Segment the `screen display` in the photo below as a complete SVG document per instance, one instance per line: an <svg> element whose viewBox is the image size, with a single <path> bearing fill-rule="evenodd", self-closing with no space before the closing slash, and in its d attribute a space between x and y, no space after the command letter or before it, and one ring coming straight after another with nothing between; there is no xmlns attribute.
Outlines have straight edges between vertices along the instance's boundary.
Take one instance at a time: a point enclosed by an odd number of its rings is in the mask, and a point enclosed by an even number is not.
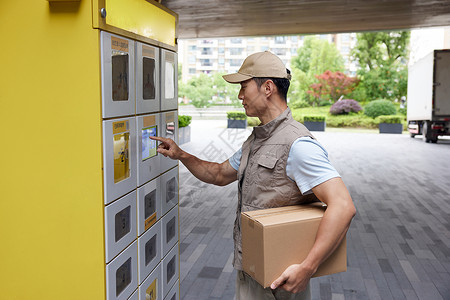
<svg viewBox="0 0 450 300"><path fill-rule="evenodd" d="M144 161L157 155L157 141L149 138L150 136L154 137L157 136L157 127L155 124L155 126L144 128L142 130L142 161Z"/></svg>
<svg viewBox="0 0 450 300"><path fill-rule="evenodd" d="M120 296L119 295L131 282L131 258L129 258L124 264L117 269L116 274L116 296Z"/></svg>
<svg viewBox="0 0 450 300"><path fill-rule="evenodd" d="M115 217L115 239L116 243L118 241L128 233L130 232L130 206L129 206L124 209L116 214Z"/></svg>
<svg viewBox="0 0 450 300"><path fill-rule="evenodd" d="M155 99L155 60L151 58L143 57L143 98L144 100Z"/></svg>
<svg viewBox="0 0 450 300"><path fill-rule="evenodd" d="M148 265L156 256L156 241L157 235L155 234L145 245L145 264Z"/></svg>
<svg viewBox="0 0 450 300"><path fill-rule="evenodd" d="M173 62L166 61L165 64L165 98L168 99L173 99L175 96L175 67Z"/></svg>
<svg viewBox="0 0 450 300"><path fill-rule="evenodd" d="M120 53L117 55L113 55L112 58L112 101L127 101L129 97L129 86L128 82L129 78L129 55L127 54Z"/></svg>
<svg viewBox="0 0 450 300"><path fill-rule="evenodd" d="M124 132L126 133L122 133L114 135L114 182L115 183L119 182L129 177L130 177L129 158L129 132Z"/></svg>

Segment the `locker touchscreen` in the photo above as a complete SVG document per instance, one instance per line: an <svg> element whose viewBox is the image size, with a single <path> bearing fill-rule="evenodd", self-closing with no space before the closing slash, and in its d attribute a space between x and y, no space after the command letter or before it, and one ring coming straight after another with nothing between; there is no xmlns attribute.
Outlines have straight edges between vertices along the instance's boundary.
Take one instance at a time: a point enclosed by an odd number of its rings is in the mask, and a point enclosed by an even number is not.
<svg viewBox="0 0 450 300"><path fill-rule="evenodd" d="M129 159L129 132L124 132L126 133L122 133L114 135L114 182L115 183L122 181L130 176Z"/></svg>
<svg viewBox="0 0 450 300"><path fill-rule="evenodd" d="M155 126L144 128L142 130L142 161L144 161L148 159L157 155L157 143L156 141L149 138L150 136L154 137L157 136L157 127L155 124Z"/></svg>

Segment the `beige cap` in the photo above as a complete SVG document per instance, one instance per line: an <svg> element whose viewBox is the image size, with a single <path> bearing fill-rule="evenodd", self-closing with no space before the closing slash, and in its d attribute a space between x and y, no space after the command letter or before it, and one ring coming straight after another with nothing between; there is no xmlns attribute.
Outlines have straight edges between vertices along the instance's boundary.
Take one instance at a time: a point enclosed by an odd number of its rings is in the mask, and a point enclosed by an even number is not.
<svg viewBox="0 0 450 300"><path fill-rule="evenodd" d="M291 79L290 73L288 74L285 66L281 59L277 56L269 51L255 53L247 57L244 61L238 72L233 74L223 75L223 77L227 82L232 83L239 83L255 77L282 78Z"/></svg>

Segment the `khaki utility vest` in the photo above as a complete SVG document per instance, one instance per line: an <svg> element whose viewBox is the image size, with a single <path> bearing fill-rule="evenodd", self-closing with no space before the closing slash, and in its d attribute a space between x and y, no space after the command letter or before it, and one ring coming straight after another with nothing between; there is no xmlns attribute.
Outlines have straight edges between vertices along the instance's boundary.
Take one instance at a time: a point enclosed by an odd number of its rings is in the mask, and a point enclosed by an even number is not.
<svg viewBox="0 0 450 300"><path fill-rule="evenodd" d="M307 136L314 138L304 125L298 122L293 119L289 107L280 116L265 125L255 127L252 133L242 146L242 155L238 172L238 205L237 209L233 235L234 239L234 258L233 265L237 269L242 271L241 212L270 208L293 205L318 201L314 194L302 195L295 181L291 180L286 173L286 169L287 161L291 146L295 140L301 137Z"/></svg>

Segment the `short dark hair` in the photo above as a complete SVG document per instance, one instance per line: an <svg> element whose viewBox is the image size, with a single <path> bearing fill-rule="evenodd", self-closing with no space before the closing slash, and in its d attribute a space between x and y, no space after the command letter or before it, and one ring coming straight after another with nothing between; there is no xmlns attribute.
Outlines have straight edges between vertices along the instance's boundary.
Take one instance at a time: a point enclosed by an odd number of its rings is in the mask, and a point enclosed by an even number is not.
<svg viewBox="0 0 450 300"><path fill-rule="evenodd" d="M285 78L279 78L259 77L256 77L252 78L256 83L259 88L262 84L268 80L272 80L276 86L279 94L286 102L287 100L287 93L290 86L290 80L289 80ZM290 74L290 70L286 68L287 74Z"/></svg>

